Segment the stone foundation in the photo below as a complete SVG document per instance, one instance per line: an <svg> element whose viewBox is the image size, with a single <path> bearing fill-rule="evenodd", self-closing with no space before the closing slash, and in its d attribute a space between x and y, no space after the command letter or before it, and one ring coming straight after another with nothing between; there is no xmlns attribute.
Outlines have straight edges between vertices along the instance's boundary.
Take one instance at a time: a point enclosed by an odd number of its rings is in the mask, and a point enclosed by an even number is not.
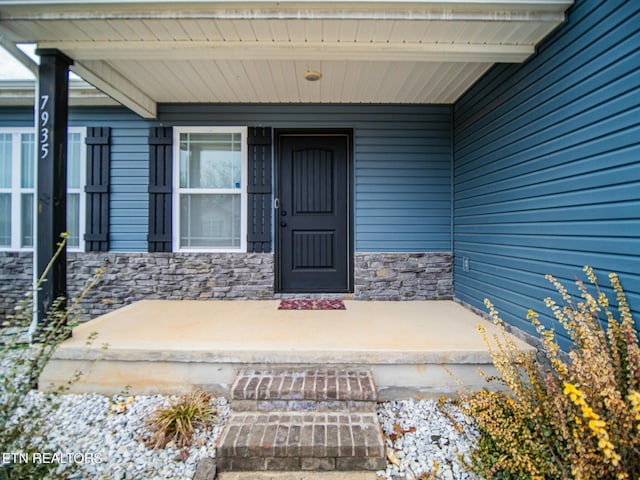
<svg viewBox="0 0 640 480"><path fill-rule="evenodd" d="M92 317L141 299L165 299L170 300L199 299L251 299L272 298L274 293L273 286L274 271L272 254L252 253L76 253L68 255L69 292L78 292L96 269L108 261L108 267L100 282L90 293L85 302L87 313Z"/></svg>
<svg viewBox="0 0 640 480"><path fill-rule="evenodd" d="M356 253L354 261L355 277L354 299L365 300L424 300L447 299L453 298L453 255L449 253Z"/></svg>
<svg viewBox="0 0 640 480"><path fill-rule="evenodd" d="M78 295L98 268L108 261L108 267L100 282L91 290L83 303L84 317L91 318L142 299L263 299L281 297L274 294L274 254L255 253L90 253L68 252L68 286L70 296ZM355 286L353 298L360 300L424 300L452 298L452 255L448 253L355 253ZM0 318L11 312L17 301L29 290L32 283L32 254L28 252L0 252Z"/></svg>
<svg viewBox="0 0 640 480"><path fill-rule="evenodd" d="M249 253L92 253L68 252L68 290L71 297L79 294L99 267L108 262L108 267L100 281L88 294L82 304L84 318L92 318L142 299L250 299L273 298L274 292L273 288L274 271L272 254ZM32 254L28 252L4 252L0 256L0 318L11 312L18 299L32 287Z"/></svg>
<svg viewBox="0 0 640 480"><path fill-rule="evenodd" d="M24 297L24 295L32 289L33 281L33 257L31 252L2 252L0 255L0 323L9 314L13 313L15 305Z"/></svg>

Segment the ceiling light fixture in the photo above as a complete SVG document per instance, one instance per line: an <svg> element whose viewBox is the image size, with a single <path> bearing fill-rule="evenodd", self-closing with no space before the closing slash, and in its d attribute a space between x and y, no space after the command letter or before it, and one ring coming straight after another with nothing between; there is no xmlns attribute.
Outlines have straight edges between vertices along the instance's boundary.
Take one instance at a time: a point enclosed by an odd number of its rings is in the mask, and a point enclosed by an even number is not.
<svg viewBox="0 0 640 480"><path fill-rule="evenodd" d="M319 71L309 70L304 73L304 76L305 80L312 82L319 80L322 76L322 75Z"/></svg>

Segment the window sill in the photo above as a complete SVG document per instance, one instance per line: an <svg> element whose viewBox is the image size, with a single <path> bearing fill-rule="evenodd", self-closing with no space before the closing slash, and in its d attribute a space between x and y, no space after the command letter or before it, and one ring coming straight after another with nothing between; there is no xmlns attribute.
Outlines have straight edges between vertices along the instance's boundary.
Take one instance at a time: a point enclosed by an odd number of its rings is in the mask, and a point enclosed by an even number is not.
<svg viewBox="0 0 640 480"><path fill-rule="evenodd" d="M218 248L219 249L213 248L184 248L180 249L173 250L174 253L246 253L246 249L238 248L240 249Z"/></svg>

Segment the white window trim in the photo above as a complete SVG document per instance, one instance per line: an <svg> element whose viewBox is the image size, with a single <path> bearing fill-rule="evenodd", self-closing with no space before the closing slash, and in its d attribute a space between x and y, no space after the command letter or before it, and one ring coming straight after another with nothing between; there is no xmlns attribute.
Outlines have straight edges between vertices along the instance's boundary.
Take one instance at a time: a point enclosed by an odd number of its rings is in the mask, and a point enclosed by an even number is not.
<svg viewBox="0 0 640 480"><path fill-rule="evenodd" d="M172 234L173 251L180 252L224 252L229 253L246 252L247 248L247 201L248 151L247 142L248 128L240 126L219 126L197 126L192 127L186 126L173 128L173 170L172 203L173 216L172 221ZM189 247L185 248L180 246L180 207L179 203L180 195L180 133L241 133L241 179L240 194L241 198L240 239L240 248L207 247L197 248ZM216 189L216 193L236 193L237 189Z"/></svg>
<svg viewBox="0 0 640 480"><path fill-rule="evenodd" d="M87 129L84 127L68 127L68 133L80 133L80 183L78 188L71 191L67 186L67 193L79 193L79 243L77 247L68 247L68 251L77 252L84 252L85 248L85 242L84 238L86 222L86 195L85 190L87 178L86 169L86 154L87 150L86 145L86 135Z"/></svg>
<svg viewBox="0 0 640 480"><path fill-rule="evenodd" d="M38 180L37 167L37 155L35 156L34 175L34 185L32 190L20 186L21 160L19 153L20 135L27 133L35 134L35 129L31 127L0 127L0 133L13 134L12 143L12 186L10 190L11 196L11 246L0 246L0 251L15 251L32 252L35 247L21 247L21 213L20 208L21 194L33 192L34 198L33 229L34 243L37 242L37 184ZM68 133L79 133L81 137L80 160L80 187L71 192L80 194L79 215L79 246L68 247L68 251L76 252L84 251L85 245L84 238L86 218L86 196L84 190L86 183L86 147L85 149L86 127L68 127ZM34 137L34 147L37 151L37 138Z"/></svg>

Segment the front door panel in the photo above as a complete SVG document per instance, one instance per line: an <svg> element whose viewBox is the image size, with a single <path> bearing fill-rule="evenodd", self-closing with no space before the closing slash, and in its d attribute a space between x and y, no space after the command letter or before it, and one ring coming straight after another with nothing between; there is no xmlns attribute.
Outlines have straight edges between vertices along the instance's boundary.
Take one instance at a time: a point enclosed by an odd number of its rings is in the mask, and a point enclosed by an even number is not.
<svg viewBox="0 0 640 480"><path fill-rule="evenodd" d="M278 256L279 268L279 286L281 292L345 292L349 290L349 263L350 255L349 222L349 137L345 135L282 134L279 138L279 190L280 208L276 213L279 242Z"/></svg>

